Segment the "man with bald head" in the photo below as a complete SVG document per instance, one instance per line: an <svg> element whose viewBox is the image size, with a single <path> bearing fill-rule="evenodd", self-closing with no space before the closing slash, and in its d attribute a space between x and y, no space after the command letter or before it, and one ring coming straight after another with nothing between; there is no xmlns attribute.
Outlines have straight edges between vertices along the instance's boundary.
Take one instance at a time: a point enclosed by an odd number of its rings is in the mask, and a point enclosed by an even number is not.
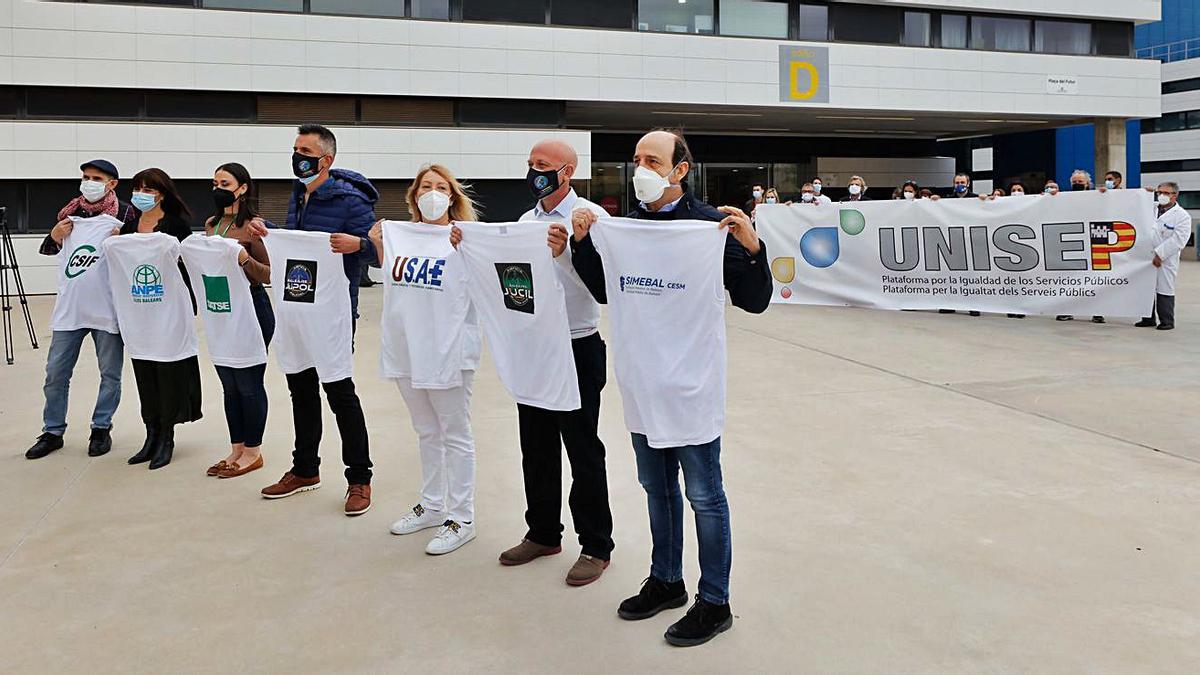
<svg viewBox="0 0 1200 675"><path fill-rule="evenodd" d="M695 515L701 574L697 600L684 617L668 628L664 639L676 646L701 645L732 626L733 619L729 604L729 579L731 560L730 514L722 482L720 462L721 436L703 444L664 448L651 447L645 433L631 433L639 480L647 495L652 543L650 574L637 595L622 601L617 614L625 620L648 619L665 610L684 606L689 598L683 578L683 505L678 473L683 472L687 498ZM767 310L773 288L764 247L746 214L739 208L728 206L714 208L697 198L685 182L693 160L685 138L678 132L658 130L646 134L637 144L633 159L637 167L631 181L639 204L627 217L645 220L708 220L727 231L723 260L723 284L735 306L754 314ZM603 262L588 232L597 219L595 211L577 208L572 214L571 263L598 302L607 302ZM643 330L664 340L686 339L688 326L645 326ZM715 365L699 362L692 364L698 373Z"/></svg>
<svg viewBox="0 0 1200 675"><path fill-rule="evenodd" d="M529 529L520 543L500 554L500 562L509 567L561 552L562 448L565 444L572 475L569 505L582 553L565 578L568 585L581 586L598 580L607 567L613 546L611 510L609 506L604 447L597 434L601 392L606 382L606 347L598 332L600 308L571 265L567 226L575 209L584 209L602 216L605 210L576 194L569 183L579 163L575 150L564 141L549 139L538 142L529 153L527 183L536 203L521 219L549 222L548 239L564 291L582 408L570 412L552 411L518 403L520 441L527 506L525 517Z"/></svg>

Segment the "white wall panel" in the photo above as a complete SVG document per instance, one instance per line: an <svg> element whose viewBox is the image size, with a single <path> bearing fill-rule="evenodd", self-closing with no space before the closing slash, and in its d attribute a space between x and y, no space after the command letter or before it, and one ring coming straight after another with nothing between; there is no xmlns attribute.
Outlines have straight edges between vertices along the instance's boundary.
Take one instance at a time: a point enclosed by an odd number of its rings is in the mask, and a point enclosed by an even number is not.
<svg viewBox="0 0 1200 675"><path fill-rule="evenodd" d="M1180 187L1180 191L1200 191L1200 172L1164 172L1160 173L1144 173L1142 176L1142 186L1157 186L1160 182L1171 181L1176 182Z"/></svg>
<svg viewBox="0 0 1200 675"><path fill-rule="evenodd" d="M156 166L181 179L206 179L220 163L238 161L246 164L257 179L291 179L289 156L296 129L291 126L170 124L28 122L0 121L0 179L76 179L80 163L98 157L110 158L126 178L141 169ZM576 178L591 178L590 133L577 131L490 129L429 129L358 127L333 127L339 144L338 166L363 171L372 179L410 179L421 164L439 162L467 179L524 179L529 148L541 138L559 138L573 145L580 157Z"/></svg>
<svg viewBox="0 0 1200 675"><path fill-rule="evenodd" d="M1184 131L1162 132L1142 135L1141 139L1142 147L1142 161L1150 161L1185 159L1200 159L1200 130L1186 130Z"/></svg>

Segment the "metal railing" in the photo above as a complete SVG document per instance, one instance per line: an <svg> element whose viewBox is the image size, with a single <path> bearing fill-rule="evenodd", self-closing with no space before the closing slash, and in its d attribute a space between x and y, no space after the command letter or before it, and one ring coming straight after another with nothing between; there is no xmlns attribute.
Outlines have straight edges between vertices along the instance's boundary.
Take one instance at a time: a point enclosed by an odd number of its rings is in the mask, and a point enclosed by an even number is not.
<svg viewBox="0 0 1200 675"><path fill-rule="evenodd" d="M1191 39L1178 41L1137 49L1135 53L1136 58L1149 59L1154 59L1167 63L1194 58L1200 58L1200 38Z"/></svg>

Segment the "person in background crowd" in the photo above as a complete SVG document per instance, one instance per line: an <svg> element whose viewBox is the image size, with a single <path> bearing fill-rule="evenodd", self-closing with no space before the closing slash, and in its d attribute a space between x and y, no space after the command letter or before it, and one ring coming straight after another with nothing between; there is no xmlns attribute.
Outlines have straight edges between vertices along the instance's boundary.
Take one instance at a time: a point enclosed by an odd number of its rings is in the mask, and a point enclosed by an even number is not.
<svg viewBox="0 0 1200 675"><path fill-rule="evenodd" d="M1106 171L1103 187L1105 189L1124 189L1122 173L1115 170Z"/></svg>
<svg viewBox="0 0 1200 675"><path fill-rule="evenodd" d="M950 197L959 198L978 197L975 193L971 192L971 179L968 173L959 173L954 176L954 183Z"/></svg>
<svg viewBox="0 0 1200 675"><path fill-rule="evenodd" d="M1002 188L995 188L992 192L990 196L993 198L1006 196L1006 191Z"/></svg>
<svg viewBox="0 0 1200 675"><path fill-rule="evenodd" d="M894 188L891 196L891 200L903 200L902 194L903 194L900 188Z"/></svg>
<svg viewBox="0 0 1200 675"><path fill-rule="evenodd" d="M1176 182L1163 182L1158 185L1156 192L1156 217L1157 235L1153 263L1157 269L1156 300L1151 315L1136 323L1136 327L1152 327L1156 325L1158 330L1170 330L1174 329L1175 285L1181 254L1190 237L1192 224L1190 214L1178 204L1179 188Z"/></svg>
<svg viewBox="0 0 1200 675"><path fill-rule="evenodd" d="M1026 194L1024 185L1020 182L1012 182L1009 187L1009 192L1011 196L1023 196Z"/></svg>
<svg viewBox="0 0 1200 675"><path fill-rule="evenodd" d="M1070 177L1071 191L1076 192L1089 190L1093 188L1092 178L1090 173L1082 169L1076 169ZM1102 324L1106 322L1105 317L1097 315L1092 317L1092 323ZM1074 317L1070 315L1059 315L1055 317L1057 321L1071 321Z"/></svg>
<svg viewBox="0 0 1200 675"><path fill-rule="evenodd" d="M899 194L898 198L908 201L915 200L920 190L919 186L916 181L908 180L901 185L899 189Z"/></svg>
<svg viewBox="0 0 1200 675"><path fill-rule="evenodd" d="M198 357L192 356L179 361L165 362L131 359L141 406L141 415L147 430L147 437L142 449L128 460L130 465L148 462L151 470L166 466L173 458L174 426L202 419L202 396ZM136 224L127 224L121 229L121 234L160 232L168 234L182 241L192 234L189 221L191 214L172 179L162 169L150 168L137 173L131 181L133 187L132 204L142 213ZM189 278L180 261L180 270L192 296L193 312L196 308Z"/></svg>
<svg viewBox="0 0 1200 675"><path fill-rule="evenodd" d="M667 609L683 606L689 599L683 579L683 507L678 472L682 469L687 487L685 492L696 516L701 572L700 593L685 617L668 628L665 639L678 646L701 645L732 626L733 618L729 605L729 576L732 546L729 510L721 478L721 437L704 444L662 449L651 448L644 434L632 434L639 480L647 494L653 545L651 570L639 593L619 604L618 615L627 620L648 619ZM728 229L724 254L724 284L734 305L756 315L768 309L773 286L766 249L744 212L734 207L713 208L696 197L685 180L693 160L685 138L675 131L655 130L640 138L633 155L637 170L634 187L640 203L627 217L650 220L711 220ZM588 233L597 215L583 208L573 212L572 263L598 303L607 302L603 262Z"/></svg>
<svg viewBox="0 0 1200 675"><path fill-rule="evenodd" d="M775 204L780 203L780 197L778 191L775 187L770 187L767 191L764 198L764 203L769 204Z"/></svg>
<svg viewBox="0 0 1200 675"><path fill-rule="evenodd" d="M847 189L848 194L840 200L846 202L865 201L870 199L866 196L867 186L865 181L862 177L855 175L850 178Z"/></svg>
<svg viewBox="0 0 1200 675"><path fill-rule="evenodd" d="M765 193L763 186L757 184L752 187L751 198L745 204L744 211L748 213L752 213L756 206L764 201Z"/></svg>
<svg viewBox="0 0 1200 675"><path fill-rule="evenodd" d="M212 195L215 210L205 223L205 235L234 239L243 246L238 258L249 286L255 312L265 345L269 347L275 326L273 310L264 284L270 283L270 261L265 247L255 229L269 226L258 214L256 188L247 169L239 163L228 163L217 168L214 174ZM231 450L226 458L209 467L206 475L232 479L263 467L261 446L267 418L268 402L264 382L266 363L242 368L215 365L224 393L224 409L230 436Z"/></svg>
<svg viewBox="0 0 1200 675"><path fill-rule="evenodd" d="M815 201L822 203L832 203L832 199L822 193L824 181L821 177L817 176L812 179L811 184L813 191Z"/></svg>
<svg viewBox="0 0 1200 675"><path fill-rule="evenodd" d="M111 448L112 418L120 402L124 344L120 335L96 329L81 328L68 331L53 331L47 357L42 432L25 454L26 459L39 459L63 447L71 377L85 338L91 334L101 377L98 395L93 411L87 455L94 457L106 454ZM62 251L62 243L74 228L70 217L87 218L108 214L125 224L136 223L140 215L131 205L117 198L115 191L119 179L117 168L108 160L96 159L81 165L80 196L69 201L58 213L58 221L39 247L39 254L54 256Z"/></svg>
<svg viewBox="0 0 1200 675"><path fill-rule="evenodd" d="M1047 180L1042 193L1051 196L1056 196L1059 192L1059 186L1056 181L1052 180Z"/></svg>
<svg viewBox="0 0 1200 675"><path fill-rule="evenodd" d="M562 487L562 450L565 445L571 469L570 509L581 550L580 556L566 575L566 584L579 587L597 581L608 566L614 546L605 459L605 447L598 434L601 394L607 379L605 344L599 333L600 307L570 263L568 224L575 209L586 209L602 217L608 213L601 207L576 194L570 183L578 164L577 152L565 141L547 139L536 144L529 153L527 180L535 205L521 217L522 221L534 220L548 223L548 244L558 264L554 267L564 290L581 405L580 409L563 413L518 403L519 431L526 502L525 519L528 529L521 542L499 554L499 562L506 566L523 565L544 556L560 554L563 526L561 519ZM457 244L462 232L454 227L450 242ZM772 199L773 189L767 191L763 203Z"/></svg>
<svg viewBox="0 0 1200 675"><path fill-rule="evenodd" d="M933 192L933 191L927 188L922 188L919 193L919 198L924 199L933 199L937 197Z"/></svg>
<svg viewBox="0 0 1200 675"><path fill-rule="evenodd" d="M800 202L804 204L810 204L815 205L821 203L821 199L829 199L826 197L820 196L816 191L814 183L804 183L801 188L800 198Z"/></svg>
<svg viewBox="0 0 1200 675"><path fill-rule="evenodd" d="M361 264L377 259L375 248L367 236L375 220L373 205L380 195L367 178L353 171L333 168L337 150L336 138L330 130L320 124L301 125L293 147L292 166L295 177L285 228L309 231L329 232L332 251L343 255L344 271L349 280L352 320L356 322ZM339 429L348 486L344 511L348 517L367 513L371 504L371 466L368 433L360 402L352 378L321 384L315 367L287 376L296 437L292 468L276 483L263 489L261 494L268 499L282 498L319 487L319 448L322 432L320 392L323 388Z"/></svg>
<svg viewBox="0 0 1200 675"><path fill-rule="evenodd" d="M473 334L473 339L461 338L465 347L451 357L461 364L461 385L443 389L417 388L412 377L399 377L394 379L408 409L413 430L417 435L423 478L419 502L390 527L393 534L406 535L437 526L437 531L425 548L427 554L440 555L452 552L476 538L474 510L476 464L475 446L470 421L470 404L476 366L479 360L480 344L478 318L472 305L460 324L444 326L446 336ZM446 167L435 164L422 167L410 185L405 197L413 222L444 228L451 244L461 240L461 231L452 239L452 223L477 220L475 205L465 188ZM384 262L383 226L379 220L370 231L380 264Z"/></svg>

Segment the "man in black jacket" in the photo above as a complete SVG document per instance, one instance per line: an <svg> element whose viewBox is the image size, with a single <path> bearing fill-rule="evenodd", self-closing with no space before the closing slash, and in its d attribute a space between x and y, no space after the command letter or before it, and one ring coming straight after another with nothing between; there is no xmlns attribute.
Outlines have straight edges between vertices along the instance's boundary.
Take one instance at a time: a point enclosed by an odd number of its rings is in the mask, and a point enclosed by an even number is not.
<svg viewBox="0 0 1200 675"><path fill-rule="evenodd" d="M653 545L651 571L639 594L621 602L617 615L630 621L649 618L666 609L684 606L688 598L682 572L682 521L684 516L678 475L681 468L688 488L686 493L696 517L701 574L697 601L683 618L670 627L665 636L669 643L681 646L701 645L732 626L729 590L731 547L729 511L721 480L720 437L704 444L662 449L650 447L645 435L635 433L632 440L637 457L639 480L647 493ZM715 209L696 198L684 180L693 161L685 139L678 133L660 130L645 135L636 145L634 187L641 204L626 217L649 220L709 220L728 230L723 261L723 281L734 305L754 314L767 310L773 287L764 246L743 210L726 206ZM603 264L588 231L598 218L593 211L580 209L573 212L572 263L587 288L600 304L607 302Z"/></svg>

